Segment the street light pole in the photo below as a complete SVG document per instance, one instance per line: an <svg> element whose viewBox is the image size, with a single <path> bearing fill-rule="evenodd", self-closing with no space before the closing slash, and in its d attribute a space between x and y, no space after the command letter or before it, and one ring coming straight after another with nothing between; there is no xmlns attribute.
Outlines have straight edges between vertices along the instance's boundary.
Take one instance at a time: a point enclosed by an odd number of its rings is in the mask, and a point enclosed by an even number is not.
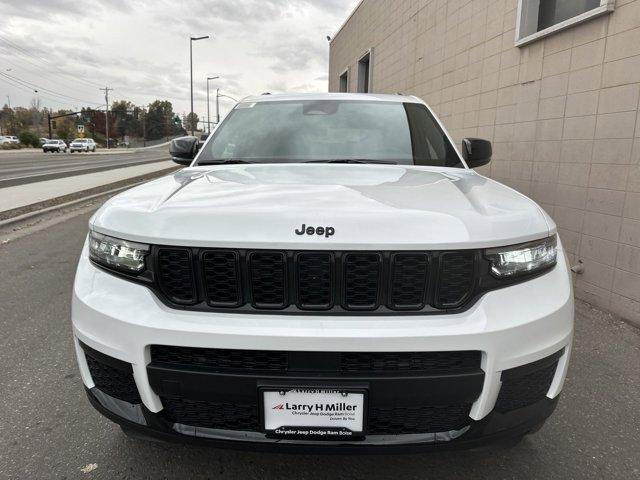
<svg viewBox="0 0 640 480"><path fill-rule="evenodd" d="M220 122L219 109L219 99L220 95L219 93L219 89L220 88L216 89L216 125Z"/></svg>
<svg viewBox="0 0 640 480"><path fill-rule="evenodd" d="M193 42L199 40L208 39L210 36L203 36L199 37L190 37L190 108L190 112L191 134L193 137L194 133L194 129L193 120L194 116L193 93L193 71L192 50L192 46Z"/></svg>
<svg viewBox="0 0 640 480"><path fill-rule="evenodd" d="M207 77L207 130L209 134L211 133L210 126L210 110L209 91L209 81L221 78L218 76L214 76L216 77Z"/></svg>

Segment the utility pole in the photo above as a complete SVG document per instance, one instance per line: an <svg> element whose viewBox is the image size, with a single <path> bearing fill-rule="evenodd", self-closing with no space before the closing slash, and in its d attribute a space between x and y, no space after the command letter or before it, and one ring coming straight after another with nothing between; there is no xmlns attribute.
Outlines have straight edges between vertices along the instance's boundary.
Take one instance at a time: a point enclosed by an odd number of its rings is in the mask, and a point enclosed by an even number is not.
<svg viewBox="0 0 640 480"><path fill-rule="evenodd" d="M47 112L48 126L48 138L51 139L52 137L52 133L51 116L50 111Z"/></svg>
<svg viewBox="0 0 640 480"><path fill-rule="evenodd" d="M109 143L109 119L108 115L109 111L109 101L108 94L109 96L109 91L114 89L112 89L107 86L104 88L100 88L100 90L105 92L105 101L106 103L105 118L106 148L108 149L110 148Z"/></svg>

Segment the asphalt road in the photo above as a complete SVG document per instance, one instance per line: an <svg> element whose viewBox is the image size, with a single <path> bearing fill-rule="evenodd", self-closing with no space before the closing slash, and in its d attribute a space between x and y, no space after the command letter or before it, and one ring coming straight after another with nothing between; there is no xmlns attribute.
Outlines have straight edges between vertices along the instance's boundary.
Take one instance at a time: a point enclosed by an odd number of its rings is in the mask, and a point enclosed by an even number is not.
<svg viewBox="0 0 640 480"><path fill-rule="evenodd" d="M116 426L97 414L87 402L75 362L70 327L70 297L76 261L84 238L89 213L84 213L45 228L9 234L10 242L3 243L8 236L0 234L0 478L22 479L85 478L115 479L126 478L182 479L201 478L232 479L398 479L640 479L640 331L581 303L578 307L574 353L564 394L554 415L541 430L510 450L475 451L388 456L296 456L219 450L210 448L140 442L126 438ZM85 474L80 470L90 464L97 464L97 469Z"/></svg>
<svg viewBox="0 0 640 480"><path fill-rule="evenodd" d="M88 173L154 162L165 159L169 160L168 146L164 146L131 152L111 154L105 154L100 151L93 153L44 153L40 151L36 152L0 152L0 188L75 175Z"/></svg>

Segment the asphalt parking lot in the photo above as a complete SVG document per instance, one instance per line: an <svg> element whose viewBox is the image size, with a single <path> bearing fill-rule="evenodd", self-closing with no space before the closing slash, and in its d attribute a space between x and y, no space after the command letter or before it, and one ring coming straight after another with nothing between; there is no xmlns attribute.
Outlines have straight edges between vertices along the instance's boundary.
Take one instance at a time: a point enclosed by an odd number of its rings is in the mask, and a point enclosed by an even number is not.
<svg viewBox="0 0 640 480"><path fill-rule="evenodd" d="M381 479L386 478L419 479L619 479L640 478L640 331L585 304L578 303L574 354L564 394L554 415L544 427L512 449L387 456L313 456L252 453L134 441L124 436L118 427L97 414L86 400L75 362L71 338L70 297L75 267L91 211L50 224L13 233L0 232L0 380L0 479L100 478L104 479L137 478L185 479L190 478L245 479L255 478L336 479Z"/></svg>

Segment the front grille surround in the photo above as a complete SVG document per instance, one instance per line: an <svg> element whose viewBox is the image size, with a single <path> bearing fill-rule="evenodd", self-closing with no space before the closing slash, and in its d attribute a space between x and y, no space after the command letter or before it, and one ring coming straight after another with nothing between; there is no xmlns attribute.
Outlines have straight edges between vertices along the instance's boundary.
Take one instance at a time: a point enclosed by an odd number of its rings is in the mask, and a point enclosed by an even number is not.
<svg viewBox="0 0 640 480"><path fill-rule="evenodd" d="M125 278L148 284L168 306L182 309L247 313L310 314L384 315L445 313L462 310L470 305L473 298L479 296L484 285L478 273L489 269L479 250L448 251L344 251L322 250L262 250L152 246L148 271L142 276ZM185 290L176 289L171 278L171 270L162 267L161 257L173 254L174 260L177 254L181 263L187 255L192 269L188 278L183 269L178 269L178 274L191 282ZM452 263L441 261L448 253L461 253L453 258L464 258L466 263L450 275L442 271ZM450 279L444 291L439 285L442 279ZM462 287L454 284L461 280L466 282ZM468 275L460 274L460 268L467 271Z"/></svg>

